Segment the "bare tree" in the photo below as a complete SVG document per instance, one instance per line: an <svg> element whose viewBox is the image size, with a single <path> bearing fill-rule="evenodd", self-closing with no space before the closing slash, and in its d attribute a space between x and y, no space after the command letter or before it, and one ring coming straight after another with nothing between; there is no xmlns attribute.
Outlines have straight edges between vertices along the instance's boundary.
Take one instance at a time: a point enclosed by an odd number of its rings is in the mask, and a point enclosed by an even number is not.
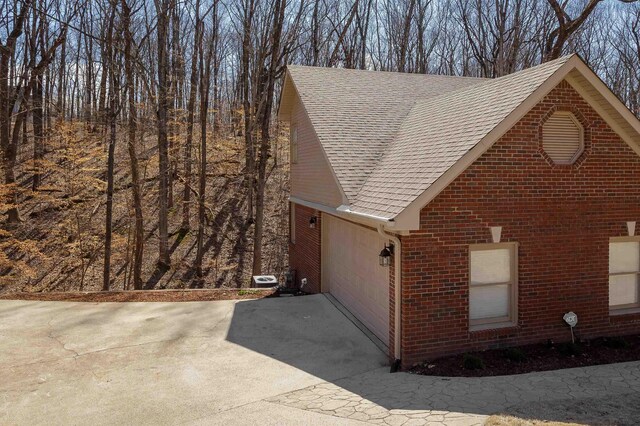
<svg viewBox="0 0 640 426"><path fill-rule="evenodd" d="M127 0L121 0L122 14L122 24L124 35L124 60L126 83L126 92L128 100L128 148L131 176L131 185L135 218L135 223L133 259L133 277L134 289L142 289L142 280L141 276L144 247L144 224L141 192L136 140L137 134L137 118L136 97L134 81L134 41L131 20L131 6Z"/></svg>
<svg viewBox="0 0 640 426"><path fill-rule="evenodd" d="M43 288L90 283L88 277L103 274L103 289L122 287L171 286L174 278L197 275L200 283L238 284L249 274L284 270L286 261L285 225L288 178L286 131L277 124L276 109L286 63L391 71L497 77L573 52L577 52L634 112L640 116L640 3L632 0L546 0L298 0L182 0L104 0L73 2L54 0L6 0L0 10L0 146L4 179L0 185L1 207L8 218L5 232L51 234L58 231L43 228L41 217L61 217L60 229L72 229L53 243L44 237L43 247L65 247L65 253L54 252L56 277L49 279L41 263L36 266ZM143 276L156 258L145 246L145 213L157 215L157 226L147 230L158 236L158 266L149 278ZM0 258L13 256L14 250L7 245L0 247ZM174 274L165 274L175 250ZM72 280L59 271L64 269L79 272ZM174 241L169 231L180 228ZM193 241L189 231L197 225ZM29 211L23 222L19 213Z"/></svg>
<svg viewBox="0 0 640 426"><path fill-rule="evenodd" d="M39 62L34 55L25 66L14 87L10 89L9 82L14 80L10 74L10 62L12 61L18 39L22 36L28 13L32 4L32 0L23 0L14 21L14 27L9 33L4 44L0 43L0 147L3 153L5 178L5 184L9 189L9 203L10 207L7 212L7 219L9 223L15 223L20 221L18 205L15 175L14 173L21 130L25 119L26 111L24 104L29 97L31 88L34 87L34 83L44 72L53 60L57 48L65 43L67 32L67 26L63 25L60 29L58 36L54 39L49 47L41 52ZM14 118L13 111L18 111Z"/></svg>
<svg viewBox="0 0 640 426"><path fill-rule="evenodd" d="M200 0L196 0L195 7L195 15L194 22L195 26L193 47L194 51L194 56L191 61L189 97L187 107L187 119L186 140L184 146L183 158L184 178L183 203L181 230L186 231L190 229L190 214L191 192L192 151L195 109L196 100L198 89L198 62L197 58L198 52L198 46L202 45L203 22L200 16Z"/></svg>
<svg viewBox="0 0 640 426"><path fill-rule="evenodd" d="M159 241L159 265L164 268L171 264L168 239L168 200L169 172L168 143L168 117L170 101L167 91L169 83L168 31L169 21L170 0L154 0L157 14L157 55L158 77L157 123L159 166L159 219L158 223Z"/></svg>
<svg viewBox="0 0 640 426"><path fill-rule="evenodd" d="M556 0L547 0L552 9L557 21L557 27L548 34L546 39L544 57L545 61L556 59L562 56L564 47L569 39L584 23L603 0L589 0L582 10L580 10L576 17L572 18L567 11L567 1L560 3ZM625 3L633 3L637 0L618 0Z"/></svg>
<svg viewBox="0 0 640 426"><path fill-rule="evenodd" d="M105 44L105 52L108 54L104 61L106 68L103 72L107 72L109 80L109 99L107 113L107 117L109 129L108 155L106 176L107 180L105 226L105 242L104 259L103 282L102 291L109 291L111 282L111 261L113 217L114 168L115 166L115 149L117 134L117 127L116 122L119 111L118 100L119 80L118 61L116 57L116 50L114 45L115 21L117 10L117 4L116 0L110 0L111 8L109 14Z"/></svg>
<svg viewBox="0 0 640 426"><path fill-rule="evenodd" d="M202 267L204 252L205 201L207 162L207 121L209 105L209 97L211 78L212 59L217 50L218 38L218 0L214 0L211 12L213 26L212 27L210 37L207 44L207 48L200 42L199 49L200 73L200 155L199 174L198 197L198 229L196 243L197 248L194 266L198 277L202 278L203 274Z"/></svg>

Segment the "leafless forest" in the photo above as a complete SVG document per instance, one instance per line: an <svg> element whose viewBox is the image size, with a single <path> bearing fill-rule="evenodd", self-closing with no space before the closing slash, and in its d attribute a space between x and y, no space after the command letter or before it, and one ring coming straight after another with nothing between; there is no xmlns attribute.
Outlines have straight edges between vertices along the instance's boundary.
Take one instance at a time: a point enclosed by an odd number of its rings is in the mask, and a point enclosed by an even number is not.
<svg viewBox="0 0 640 426"><path fill-rule="evenodd" d="M286 64L439 74L496 77L573 52L579 53L634 112L640 115L640 2L625 0L37 0L0 0L0 145L2 157L0 252L0 291L98 290L238 286L247 286L252 273L280 273L287 268L288 209L288 133L276 120L279 91Z"/></svg>

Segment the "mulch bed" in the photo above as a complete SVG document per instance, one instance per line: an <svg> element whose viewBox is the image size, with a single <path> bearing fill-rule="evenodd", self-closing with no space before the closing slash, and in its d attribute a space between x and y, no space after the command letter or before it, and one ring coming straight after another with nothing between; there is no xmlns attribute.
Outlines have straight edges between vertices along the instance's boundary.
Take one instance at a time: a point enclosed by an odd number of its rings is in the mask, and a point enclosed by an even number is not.
<svg viewBox="0 0 640 426"><path fill-rule="evenodd" d="M640 334L620 337L602 338L584 341L574 344L568 343L548 343L522 346L510 349L497 349L445 357L416 365L409 370L409 373L434 376L465 377L476 377L510 375L596 365L640 360ZM479 366L478 358L483 365Z"/></svg>
<svg viewBox="0 0 640 426"><path fill-rule="evenodd" d="M151 290L129 291L97 292L49 292L37 293L21 292L0 294L0 300L18 300L51 301L96 302L182 302L245 299L257 299L274 296L276 292L272 289L191 289L187 290Z"/></svg>

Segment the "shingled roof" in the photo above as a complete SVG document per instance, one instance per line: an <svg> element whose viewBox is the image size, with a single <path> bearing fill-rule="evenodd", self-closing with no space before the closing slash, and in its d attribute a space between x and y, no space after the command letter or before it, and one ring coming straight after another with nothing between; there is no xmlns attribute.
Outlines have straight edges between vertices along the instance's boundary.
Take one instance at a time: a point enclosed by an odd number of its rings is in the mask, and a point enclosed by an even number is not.
<svg viewBox="0 0 640 426"><path fill-rule="evenodd" d="M333 170L347 198L353 202L365 181L386 150L403 120L418 100L431 98L447 92L484 81L484 79L432 75L412 74L298 66L289 66L288 71Z"/></svg>
<svg viewBox="0 0 640 426"><path fill-rule="evenodd" d="M604 85L577 55L571 55L496 79L484 79L348 70L291 66L288 70L288 76L305 108L339 184L348 200L348 205L340 206L340 211L373 217L384 220L404 220L400 214L406 215L410 205L429 201L424 194L437 193L454 177L454 165L473 161L507 130L511 120L518 119L541 98L573 70L577 82L581 76L588 76L588 90L598 102L603 101L611 125L619 125L630 145L638 145L640 123ZM281 118L286 120L289 105L281 105ZM418 218L412 211L413 228Z"/></svg>
<svg viewBox="0 0 640 426"><path fill-rule="evenodd" d="M399 130L352 203L352 210L387 217L394 217L423 192L496 126L501 122L554 72L570 58L564 58L506 76L447 93L433 98L418 100L403 121Z"/></svg>

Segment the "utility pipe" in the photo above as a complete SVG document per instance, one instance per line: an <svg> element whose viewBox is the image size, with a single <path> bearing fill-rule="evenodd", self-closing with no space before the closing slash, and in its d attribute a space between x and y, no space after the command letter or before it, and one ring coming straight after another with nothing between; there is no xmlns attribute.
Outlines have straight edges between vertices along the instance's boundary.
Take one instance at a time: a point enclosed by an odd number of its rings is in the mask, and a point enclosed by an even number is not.
<svg viewBox="0 0 640 426"><path fill-rule="evenodd" d="M401 358L401 308L402 304L401 295L402 294L401 289L402 285L401 276L401 256L402 252L400 239L394 235L387 233L384 228L384 224L379 224L377 228L379 234L384 238L391 240L394 246L394 250L393 254L394 258L394 270L395 274L394 281L394 297L395 301L394 306L394 362L392 366L392 371L394 371L399 365Z"/></svg>

